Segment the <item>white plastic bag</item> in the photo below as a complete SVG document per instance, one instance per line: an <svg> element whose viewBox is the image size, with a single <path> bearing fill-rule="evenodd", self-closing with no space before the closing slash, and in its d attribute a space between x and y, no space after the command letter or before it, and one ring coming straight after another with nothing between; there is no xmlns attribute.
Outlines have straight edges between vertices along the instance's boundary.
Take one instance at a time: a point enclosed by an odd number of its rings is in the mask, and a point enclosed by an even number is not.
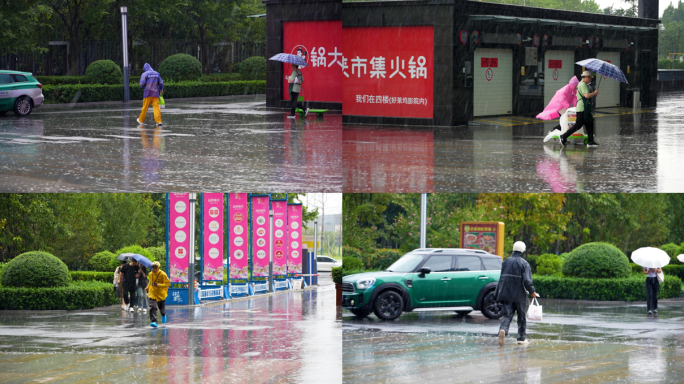
<svg viewBox="0 0 684 384"><path fill-rule="evenodd" d="M527 312L527 319L533 321L542 321L542 308L541 304L540 306L535 296L532 301Z"/></svg>
<svg viewBox="0 0 684 384"><path fill-rule="evenodd" d="M657 276L659 283L664 283L664 274L663 272L659 272L658 274L657 272Z"/></svg>

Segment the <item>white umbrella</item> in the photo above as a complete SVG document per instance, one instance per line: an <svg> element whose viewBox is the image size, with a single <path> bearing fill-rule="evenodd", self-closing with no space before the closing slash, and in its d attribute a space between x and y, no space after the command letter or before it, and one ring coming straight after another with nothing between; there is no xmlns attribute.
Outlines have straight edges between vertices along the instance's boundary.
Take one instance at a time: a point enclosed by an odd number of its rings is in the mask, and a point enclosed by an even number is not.
<svg viewBox="0 0 684 384"><path fill-rule="evenodd" d="M681 254L677 256L677 258L680 262L684 262L684 254Z"/></svg>
<svg viewBox="0 0 684 384"><path fill-rule="evenodd" d="M670 263L670 258L668 254L664 251L660 249L651 247L644 247L638 249L632 253L631 257L633 262L645 268L661 268L666 265Z"/></svg>

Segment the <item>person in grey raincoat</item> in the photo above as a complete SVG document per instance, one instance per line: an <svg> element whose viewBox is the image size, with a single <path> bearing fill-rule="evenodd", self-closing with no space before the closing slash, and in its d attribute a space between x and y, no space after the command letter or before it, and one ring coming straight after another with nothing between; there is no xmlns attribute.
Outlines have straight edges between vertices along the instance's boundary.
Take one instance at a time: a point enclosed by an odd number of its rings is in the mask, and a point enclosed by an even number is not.
<svg viewBox="0 0 684 384"><path fill-rule="evenodd" d="M162 125L161 114L159 104L159 96L163 93L164 83L159 73L153 70L149 63L145 63L144 68L145 72L141 76L139 84L144 89L143 100L143 105L141 113L137 121L140 125L144 123L148 108L152 105L155 119L156 125Z"/></svg>
<svg viewBox="0 0 684 384"><path fill-rule="evenodd" d="M498 338L499 345L503 346L505 342L505 337L508 333L513 314L517 312L518 333L517 336L518 344L527 344L526 335L526 308L528 291L533 297L537 297L532 282L532 275L530 266L526 260L521 257L526 248L525 243L519 241L514 243L512 256L503 261L500 278L495 293L498 302L503 303L504 309L504 316L501 323Z"/></svg>

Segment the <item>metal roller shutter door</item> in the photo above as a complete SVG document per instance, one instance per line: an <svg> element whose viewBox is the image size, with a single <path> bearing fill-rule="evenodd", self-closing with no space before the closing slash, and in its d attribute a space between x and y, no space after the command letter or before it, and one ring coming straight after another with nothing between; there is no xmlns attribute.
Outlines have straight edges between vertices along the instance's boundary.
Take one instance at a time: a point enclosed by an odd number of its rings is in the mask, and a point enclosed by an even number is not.
<svg viewBox="0 0 684 384"><path fill-rule="evenodd" d="M544 72L544 104L547 105L559 89L567 85L570 80L574 75L574 61L575 55L574 51L546 51L545 55Z"/></svg>
<svg viewBox="0 0 684 384"><path fill-rule="evenodd" d="M483 116L504 115L512 113L512 98L513 58L511 50L503 49L475 49L474 78L474 117Z"/></svg>
<svg viewBox="0 0 684 384"><path fill-rule="evenodd" d="M619 106L620 102L620 83L616 80L608 78L602 78L599 87L599 93L596 100L596 108L611 107ZM620 67L620 52L599 52L597 56L598 59L606 61L610 61L610 63ZM596 83L597 85L600 79L597 76Z"/></svg>

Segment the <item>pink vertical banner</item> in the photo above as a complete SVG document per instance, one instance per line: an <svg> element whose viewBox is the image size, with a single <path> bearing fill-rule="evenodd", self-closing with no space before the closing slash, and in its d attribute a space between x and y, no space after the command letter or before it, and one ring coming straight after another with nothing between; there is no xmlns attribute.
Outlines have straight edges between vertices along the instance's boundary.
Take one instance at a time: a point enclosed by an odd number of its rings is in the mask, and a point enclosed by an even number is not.
<svg viewBox="0 0 684 384"><path fill-rule="evenodd" d="M171 193L169 196L169 245L170 249L169 254L169 265L170 279L171 283L188 283L189 253L190 255L189 245L190 241L189 226L189 194L185 193Z"/></svg>
<svg viewBox="0 0 684 384"><path fill-rule="evenodd" d="M208 281L223 281L223 251L224 247L223 214L224 206L222 193L203 193L203 238L203 280Z"/></svg>
<svg viewBox="0 0 684 384"><path fill-rule="evenodd" d="M302 274L302 204L288 204L288 240L289 242L288 247L289 251L287 263L288 267L288 274Z"/></svg>
<svg viewBox="0 0 684 384"><path fill-rule="evenodd" d="M274 276L283 276L287 275L287 250L288 246L287 237L287 228L288 224L287 217L287 203L286 199L281 201L271 201L271 209L273 210L274 230L273 236L274 240L273 251L273 272Z"/></svg>
<svg viewBox="0 0 684 384"><path fill-rule="evenodd" d="M268 277L269 273L269 196L252 196L252 251L252 278L257 277Z"/></svg>
<svg viewBox="0 0 684 384"><path fill-rule="evenodd" d="M249 279L248 238L248 193L230 193L229 197L229 259L230 270L229 279Z"/></svg>

